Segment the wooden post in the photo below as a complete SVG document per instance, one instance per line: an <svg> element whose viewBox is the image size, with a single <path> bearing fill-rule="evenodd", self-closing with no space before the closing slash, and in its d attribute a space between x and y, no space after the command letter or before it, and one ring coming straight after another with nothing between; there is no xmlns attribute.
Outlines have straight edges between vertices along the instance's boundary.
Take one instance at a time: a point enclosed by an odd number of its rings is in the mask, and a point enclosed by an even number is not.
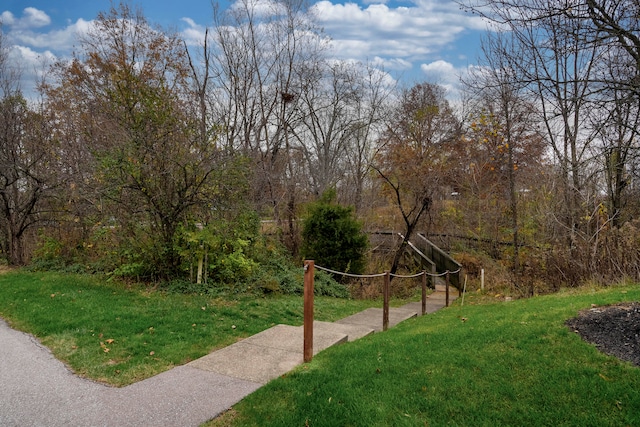
<svg viewBox="0 0 640 427"><path fill-rule="evenodd" d="M307 260L304 264L304 327L304 342L303 346L304 362L307 363L311 361L313 357L313 333L314 311L314 260Z"/></svg>
<svg viewBox="0 0 640 427"><path fill-rule="evenodd" d="M431 284L433 289L435 290L436 288L436 279L437 281L436 274L436 268L435 264L432 264L431 267Z"/></svg>
<svg viewBox="0 0 640 427"><path fill-rule="evenodd" d="M390 288L390 275L389 271L385 271L384 279L383 292L383 331L387 330L389 326L389 310Z"/></svg>
<svg viewBox="0 0 640 427"><path fill-rule="evenodd" d="M450 280L449 276L450 274L448 270L447 269L445 276L445 285L446 293L445 291L446 296L445 301L445 307L449 307L449 288Z"/></svg>
<svg viewBox="0 0 640 427"><path fill-rule="evenodd" d="M423 270L422 283L422 299L421 303L422 303L421 307L422 309L422 315L425 315L426 311L426 301L427 297L426 293L427 287L427 274L426 270Z"/></svg>

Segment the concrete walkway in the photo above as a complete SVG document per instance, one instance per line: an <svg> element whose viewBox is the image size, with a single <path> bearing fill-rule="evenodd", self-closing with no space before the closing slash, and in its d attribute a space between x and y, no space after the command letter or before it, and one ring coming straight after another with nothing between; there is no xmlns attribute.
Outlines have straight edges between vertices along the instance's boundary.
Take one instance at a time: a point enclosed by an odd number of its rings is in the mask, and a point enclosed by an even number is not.
<svg viewBox="0 0 640 427"><path fill-rule="evenodd" d="M189 363L123 388L114 388L77 377L69 370L32 336L12 329L0 319L0 426L48 426L197 426L217 416L263 385L303 363L303 326L277 325L265 331ZM382 308L366 310L334 323L314 321L314 354L333 345L357 339L382 329ZM422 311L419 303L412 303L403 307L390 309L390 326L415 316ZM427 298L427 312L431 313L445 306L443 289L437 289ZM450 299L455 300L453 292Z"/></svg>

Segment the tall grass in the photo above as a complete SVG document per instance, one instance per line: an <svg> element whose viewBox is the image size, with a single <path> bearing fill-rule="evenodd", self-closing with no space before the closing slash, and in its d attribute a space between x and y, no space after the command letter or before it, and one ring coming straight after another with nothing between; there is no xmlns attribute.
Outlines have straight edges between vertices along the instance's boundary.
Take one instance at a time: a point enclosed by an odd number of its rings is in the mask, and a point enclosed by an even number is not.
<svg viewBox="0 0 640 427"><path fill-rule="evenodd" d="M640 426L640 368L603 354L566 327L564 322L592 304L605 305L621 301L640 300L640 287L627 287L566 293L509 302L475 305L469 296L464 307L454 306L431 315L405 322L388 331L322 352L309 364L300 367L290 374L273 381L248 397L211 425L268 426L432 426L449 425L472 426Z"/></svg>

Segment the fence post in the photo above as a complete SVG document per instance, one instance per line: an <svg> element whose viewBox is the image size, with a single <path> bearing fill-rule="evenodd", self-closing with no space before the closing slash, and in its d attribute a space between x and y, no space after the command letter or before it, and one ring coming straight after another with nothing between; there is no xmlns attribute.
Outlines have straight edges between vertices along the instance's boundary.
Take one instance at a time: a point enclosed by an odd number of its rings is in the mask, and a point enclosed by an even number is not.
<svg viewBox="0 0 640 427"><path fill-rule="evenodd" d="M383 292L383 331L387 331L389 324L389 310L390 288L390 275L389 271L385 271L384 279Z"/></svg>
<svg viewBox="0 0 640 427"><path fill-rule="evenodd" d="M426 297L427 281L427 271L423 269L422 286L422 299L421 301L422 315L425 315L426 311L426 303L427 295Z"/></svg>
<svg viewBox="0 0 640 427"><path fill-rule="evenodd" d="M431 284L433 289L435 290L436 288L436 269L435 264L431 264Z"/></svg>
<svg viewBox="0 0 640 427"><path fill-rule="evenodd" d="M313 357L313 333L314 311L314 260L306 260L304 263L304 327L304 342L303 346L304 362L307 363L311 361Z"/></svg>
<svg viewBox="0 0 640 427"><path fill-rule="evenodd" d="M450 273L449 270L447 270L445 276L445 285L446 293L445 291L446 296L445 301L445 307L449 307L449 292L450 276L449 278Z"/></svg>

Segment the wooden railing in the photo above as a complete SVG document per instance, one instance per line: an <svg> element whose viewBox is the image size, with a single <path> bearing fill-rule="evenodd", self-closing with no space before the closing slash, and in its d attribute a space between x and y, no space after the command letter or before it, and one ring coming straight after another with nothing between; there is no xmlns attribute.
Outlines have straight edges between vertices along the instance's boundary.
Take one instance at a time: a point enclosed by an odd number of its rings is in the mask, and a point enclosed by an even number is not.
<svg viewBox="0 0 640 427"><path fill-rule="evenodd" d="M425 237L423 233L418 233L414 245L420 252L434 263L439 274L448 271L457 273L451 275L451 284L457 288L460 289L462 273L462 265L456 261L448 254L442 250Z"/></svg>

